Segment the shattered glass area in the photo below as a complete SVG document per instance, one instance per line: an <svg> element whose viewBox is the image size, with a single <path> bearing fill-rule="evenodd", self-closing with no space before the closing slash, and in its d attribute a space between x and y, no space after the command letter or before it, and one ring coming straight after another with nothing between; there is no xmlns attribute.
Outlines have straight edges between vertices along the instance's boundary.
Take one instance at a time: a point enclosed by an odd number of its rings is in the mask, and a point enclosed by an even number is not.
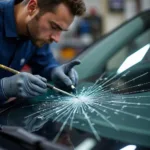
<svg viewBox="0 0 150 150"><path fill-rule="evenodd" d="M53 122L61 122L62 124L57 134L54 139L54 141L58 139L65 126L69 126L70 131L74 127L76 127L93 133L96 139L100 141L100 136L103 131L103 128L110 129L114 132L120 132L124 131L138 134L146 134L150 137L150 112L149 114L150 106L150 94L148 94L149 89L142 90L143 85L149 85L149 82L130 86L130 83L140 80L141 78L145 78L150 75L148 71L127 81L125 79L131 72L129 71L120 75L109 76L109 77L103 79L100 77L94 84L90 83L86 83L82 84L78 87L77 96L79 98L66 97L55 94L53 95L46 95L44 99L38 100L38 103L21 107L13 110L9 113L7 121L8 125L20 126L32 132L36 131L43 127L45 123L47 123L50 119ZM133 88L138 88L136 90Z"/></svg>

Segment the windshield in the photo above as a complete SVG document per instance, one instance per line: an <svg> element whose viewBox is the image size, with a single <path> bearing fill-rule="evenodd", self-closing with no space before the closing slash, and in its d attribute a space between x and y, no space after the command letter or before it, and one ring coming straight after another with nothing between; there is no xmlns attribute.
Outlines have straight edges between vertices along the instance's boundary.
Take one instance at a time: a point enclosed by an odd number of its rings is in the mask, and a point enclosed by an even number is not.
<svg viewBox="0 0 150 150"><path fill-rule="evenodd" d="M99 82L101 85L103 87L110 90L111 92L116 93L124 93L128 94L142 92L146 91L145 92L150 90L149 86L150 78L149 80L150 73L149 75L150 67L150 29L145 31L145 32L138 36L120 49L116 50L111 56L108 52L105 57L109 59L104 59L104 61L101 61L100 66L101 67L97 66L97 72L94 71L81 80L82 83L82 81L95 82ZM97 53L98 53L99 56L104 50L99 49ZM92 58L89 62L91 65L89 65L89 69L92 68ZM88 51L84 53L84 55L88 55Z"/></svg>

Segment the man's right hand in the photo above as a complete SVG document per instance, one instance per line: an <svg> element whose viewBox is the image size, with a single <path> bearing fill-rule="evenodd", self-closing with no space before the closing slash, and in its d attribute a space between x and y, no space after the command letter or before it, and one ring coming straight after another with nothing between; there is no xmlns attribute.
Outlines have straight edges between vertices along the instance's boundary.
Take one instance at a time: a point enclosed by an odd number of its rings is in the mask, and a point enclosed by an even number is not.
<svg viewBox="0 0 150 150"><path fill-rule="evenodd" d="M31 98L46 93L47 89L47 84L46 86L47 81L46 78L44 78L38 75L33 75L29 73L23 72L22 72L18 74L10 77L3 78L2 81L2 85L3 91L6 97L8 98L12 97L27 98Z"/></svg>

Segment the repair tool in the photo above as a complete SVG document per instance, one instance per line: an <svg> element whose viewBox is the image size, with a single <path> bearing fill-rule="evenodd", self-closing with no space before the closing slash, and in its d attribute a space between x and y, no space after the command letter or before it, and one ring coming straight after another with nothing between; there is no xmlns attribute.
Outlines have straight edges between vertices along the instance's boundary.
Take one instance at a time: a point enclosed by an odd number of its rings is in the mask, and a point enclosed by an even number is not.
<svg viewBox="0 0 150 150"><path fill-rule="evenodd" d="M51 84L47 83L47 87L53 90L64 94L72 97L77 98L76 96L65 91L58 88ZM0 63L0 68L1 68L15 74L21 73L20 72L16 70L9 67L5 66L1 64ZM71 87L74 91L75 87L72 85L71 86Z"/></svg>

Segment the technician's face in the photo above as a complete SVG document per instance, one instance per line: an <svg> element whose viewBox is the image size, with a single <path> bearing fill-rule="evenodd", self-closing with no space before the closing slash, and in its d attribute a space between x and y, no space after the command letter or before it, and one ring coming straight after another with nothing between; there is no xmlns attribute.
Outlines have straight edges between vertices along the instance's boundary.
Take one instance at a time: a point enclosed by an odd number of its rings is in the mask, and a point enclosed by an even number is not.
<svg viewBox="0 0 150 150"><path fill-rule="evenodd" d="M60 38L61 32L67 30L70 25L72 22L74 18L74 16L72 16L68 9L64 4L60 4L57 8L55 12L54 13L50 12L47 12L42 15L43 16L38 16L38 14L27 23L27 27L28 33L34 45L38 46L36 47L41 47L45 44L47 44L53 42L53 41L58 42Z"/></svg>

